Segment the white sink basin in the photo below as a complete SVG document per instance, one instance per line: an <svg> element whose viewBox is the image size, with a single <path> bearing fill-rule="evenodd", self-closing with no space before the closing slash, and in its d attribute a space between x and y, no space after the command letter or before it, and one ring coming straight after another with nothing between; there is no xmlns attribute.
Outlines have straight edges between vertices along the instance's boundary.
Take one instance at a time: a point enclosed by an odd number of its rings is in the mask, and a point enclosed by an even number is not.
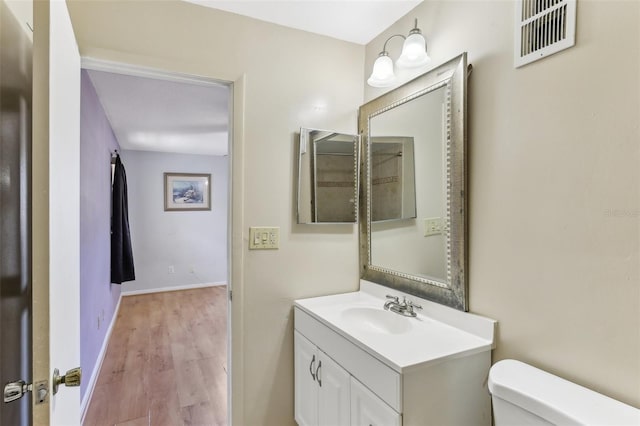
<svg viewBox="0 0 640 426"><path fill-rule="evenodd" d="M341 312L342 319L352 322L354 326L364 331L368 331L385 334L402 334L410 331L412 327L411 318L402 316L385 310L383 308L361 307L350 307Z"/></svg>
<svg viewBox="0 0 640 426"><path fill-rule="evenodd" d="M328 296L297 300L295 306L367 352L397 372L403 372L452 357L459 357L492 349L496 321L460 311L362 280L360 291ZM388 293L405 298L424 307L417 312L417 317L406 317L383 309Z"/></svg>

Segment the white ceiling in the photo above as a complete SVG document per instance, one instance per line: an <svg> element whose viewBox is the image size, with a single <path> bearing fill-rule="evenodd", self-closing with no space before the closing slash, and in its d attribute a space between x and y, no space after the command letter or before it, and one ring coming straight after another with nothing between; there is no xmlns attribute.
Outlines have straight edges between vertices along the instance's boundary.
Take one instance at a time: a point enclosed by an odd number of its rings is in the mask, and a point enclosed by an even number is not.
<svg viewBox="0 0 640 426"><path fill-rule="evenodd" d="M212 84L191 84L101 71L89 70L89 74L121 149L170 152L211 155L226 155L228 151L229 90L227 86Z"/></svg>
<svg viewBox="0 0 640 426"><path fill-rule="evenodd" d="M278 1L268 0L183 0L188 2L222 10L297 29L324 35L359 44L366 44L424 0L282 0Z"/></svg>
<svg viewBox="0 0 640 426"><path fill-rule="evenodd" d="M213 155L228 155L228 116L229 92L228 87L214 84L194 84L101 71L89 70L89 74L122 150L138 150ZM261 20L360 44L366 44L423 0L333 0L329 1L307 0L243 0L229 1L207 0L183 0L190 2L247 16Z"/></svg>

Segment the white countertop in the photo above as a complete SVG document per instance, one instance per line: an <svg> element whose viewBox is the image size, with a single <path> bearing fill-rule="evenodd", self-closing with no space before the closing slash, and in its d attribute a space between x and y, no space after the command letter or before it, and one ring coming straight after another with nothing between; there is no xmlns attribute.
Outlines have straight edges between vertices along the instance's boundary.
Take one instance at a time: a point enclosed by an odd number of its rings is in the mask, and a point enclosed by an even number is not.
<svg viewBox="0 0 640 426"><path fill-rule="evenodd" d="M494 344L496 321L476 315L463 312L382 286L362 280L360 291L321 297L297 300L295 305L396 371L402 373L453 358L457 358L491 350ZM404 296L423 307L416 318L406 317L384 310L385 294L398 295L400 299ZM387 321L392 332L377 326L377 317ZM374 321L369 322L366 317L356 316L362 312L375 314Z"/></svg>

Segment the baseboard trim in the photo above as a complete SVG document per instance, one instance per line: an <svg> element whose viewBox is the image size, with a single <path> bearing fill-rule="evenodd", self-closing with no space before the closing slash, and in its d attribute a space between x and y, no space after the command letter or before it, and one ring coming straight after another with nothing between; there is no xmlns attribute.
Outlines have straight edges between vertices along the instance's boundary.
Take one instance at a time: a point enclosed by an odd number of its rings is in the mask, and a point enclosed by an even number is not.
<svg viewBox="0 0 640 426"><path fill-rule="evenodd" d="M138 290L123 291L121 296L128 296L146 294L166 292L175 291L186 290L218 286L223 286L227 284L226 282L217 282L213 283L203 283L184 285L180 286L164 287L150 289Z"/></svg>
<svg viewBox="0 0 640 426"><path fill-rule="evenodd" d="M123 294L121 292L108 329L105 335L102 346L98 355L96 364L95 365L88 384L87 390L81 402L80 410L82 422L83 425L87 414L89 405L94 392L96 383L105 357L110 339L119 311Z"/></svg>

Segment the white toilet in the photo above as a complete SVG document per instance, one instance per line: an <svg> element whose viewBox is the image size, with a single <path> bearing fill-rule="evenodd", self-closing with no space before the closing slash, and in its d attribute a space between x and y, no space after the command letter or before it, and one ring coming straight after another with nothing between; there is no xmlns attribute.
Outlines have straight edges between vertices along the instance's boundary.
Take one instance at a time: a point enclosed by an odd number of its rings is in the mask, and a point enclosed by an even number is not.
<svg viewBox="0 0 640 426"><path fill-rule="evenodd" d="M488 385L492 398L495 426L554 425L604 425L608 426L629 425L640 426L640 410L571 382L516 360L504 360L496 363L490 369Z"/></svg>

